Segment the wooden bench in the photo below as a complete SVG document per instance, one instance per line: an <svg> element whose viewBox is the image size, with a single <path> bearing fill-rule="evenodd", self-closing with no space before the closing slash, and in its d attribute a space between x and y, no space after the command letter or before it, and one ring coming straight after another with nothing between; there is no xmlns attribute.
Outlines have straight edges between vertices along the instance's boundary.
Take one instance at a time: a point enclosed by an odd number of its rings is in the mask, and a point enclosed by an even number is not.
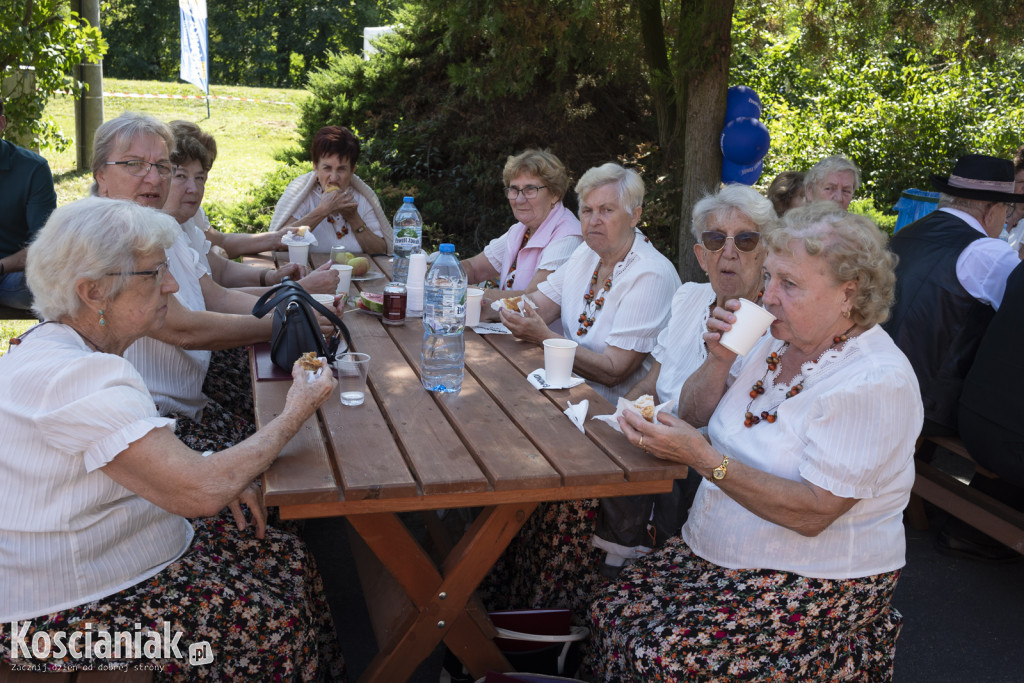
<svg viewBox="0 0 1024 683"><path fill-rule="evenodd" d="M115 671L99 670L71 672L50 672L16 671L4 660L0 658L0 683L146 683L153 680L152 672L143 670Z"/></svg>
<svg viewBox="0 0 1024 683"><path fill-rule="evenodd" d="M908 520L912 527L919 530L927 529L928 525L921 500L925 500L1024 555L1024 514L997 500L969 486L953 476L932 465L932 454L937 446L970 462L978 476L997 477L992 473L977 465L958 437L921 437L918 441L915 456L916 477L908 510Z"/></svg>

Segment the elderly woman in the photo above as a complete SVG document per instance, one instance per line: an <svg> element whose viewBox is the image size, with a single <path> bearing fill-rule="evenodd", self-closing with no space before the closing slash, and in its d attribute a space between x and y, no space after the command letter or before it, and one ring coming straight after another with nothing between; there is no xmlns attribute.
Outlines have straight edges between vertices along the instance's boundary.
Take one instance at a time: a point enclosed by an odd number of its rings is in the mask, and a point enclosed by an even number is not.
<svg viewBox="0 0 1024 683"><path fill-rule="evenodd" d="M374 191L354 173L361 149L359 142L347 128L327 125L314 135L310 151L314 170L295 179L289 184L275 208L271 223L271 230L278 230L288 226L309 226L318 242L312 251L329 252L332 246L339 245L351 252L376 253L391 253L393 244L393 230Z"/></svg>
<svg viewBox="0 0 1024 683"><path fill-rule="evenodd" d="M242 346L270 340L272 329L271 315L259 320L250 314L257 298L247 292L221 287L207 273L196 251L191 249L185 233L180 230L167 251L168 266L180 289L170 299L165 323L159 329L135 342L125 353L125 358L138 369L163 416L177 417L176 432L189 446L201 450L226 448L247 437L253 430L251 383ZM93 194L156 208L164 207L173 171L168 151L173 148L173 138L167 125L146 115L126 113L101 125L95 133L93 169L94 179ZM232 350L218 355L218 361L211 363L211 351Z"/></svg>
<svg viewBox="0 0 1024 683"><path fill-rule="evenodd" d="M772 180L767 191L767 197L771 201L778 216L782 216L791 209L802 205L807 201L804 188L805 174L798 171L783 171Z"/></svg>
<svg viewBox="0 0 1024 683"><path fill-rule="evenodd" d="M684 382L708 357L703 337L711 313L716 306L723 307L727 300L741 298L759 302L763 285L762 267L766 253L763 239L776 225L776 214L770 201L748 186L732 184L724 187L717 194L704 197L693 208L691 229L695 240L694 251L699 265L708 275L709 283L685 282L676 292L672 302L670 321L660 333L653 354L654 361L648 374L627 393L626 398L634 400L645 394L653 395L656 403L673 402L673 414ZM637 558L676 533L685 519L695 488L694 482L679 482L672 493L655 496L628 496L601 500L593 544L607 552L601 572L612 578L626 562ZM648 531L648 523L656 529L653 541Z"/></svg>
<svg viewBox="0 0 1024 683"><path fill-rule="evenodd" d="M537 285L567 260L582 241L580 222L561 202L570 183L564 165L556 156L546 150L528 149L520 154L508 157L502 175L505 193L517 222L501 236L491 241L481 253L462 262L470 283L496 281L497 289L486 289L484 296L485 314L490 314L489 303L499 298L516 296L536 289Z"/></svg>
<svg viewBox="0 0 1024 683"><path fill-rule="evenodd" d="M836 202L844 211L848 209L853 197L860 184L860 169L851 161L845 157L836 155L822 159L807 172L804 178L804 190L807 203L826 200Z"/></svg>
<svg viewBox="0 0 1024 683"><path fill-rule="evenodd" d="M587 170L576 185L584 241L563 265L538 286L538 293L531 296L538 309L528 307L524 315L504 310L500 312L502 321L517 338L540 345L546 339L559 337L547 325L560 318L567 337L579 342L574 361L574 370L612 403L647 373L642 365L655 344L657 336L667 320L673 294L680 283L675 267L637 229L645 186L637 173L612 163Z"/></svg>
<svg viewBox="0 0 1024 683"><path fill-rule="evenodd" d="M65 645L74 654L76 630L97 642L105 635L140 633L144 644L150 631L172 634L175 648L147 660L162 669L156 680L317 680L342 678L344 670L320 578L301 540L266 526L262 495L250 482L272 463L281 449L336 386L329 371L310 383L299 369L280 415L246 441L222 452L195 452L173 436L171 419L160 416L140 374L121 355L138 338L158 331L165 321L176 284L167 267L165 251L181 231L167 215L127 202L91 197L57 209L29 248L26 272L42 322L18 338L0 361L0 426L6 445L0 452L0 574L0 655L9 660L14 654L19 636L42 643L38 634L65 632ZM83 647L79 633L77 658L56 654L50 662L68 668L93 667L116 660L129 664L149 649L98 660ZM193 671L188 660L188 646L201 640L212 644L214 661ZM227 505L235 515L189 522L186 517L209 518Z"/></svg>
<svg viewBox="0 0 1024 683"><path fill-rule="evenodd" d="M173 171L166 201L162 209L177 220L207 272L217 284L230 288L242 288L253 294L262 294L266 287L278 284L286 277L294 279L310 292L334 294L337 286L338 274L330 269L330 264L326 264L306 277L302 277L304 268L290 262L278 269L254 267L226 259L210 249L216 238L201 206L208 176L217 155L217 147L214 138L189 121L171 121L170 128L175 142L170 154Z"/></svg>
<svg viewBox="0 0 1024 683"><path fill-rule="evenodd" d="M914 369L881 327L894 297L894 257L885 249L885 236L867 219L839 211L833 203L798 208L786 214L783 227L767 236L765 307L776 316L769 333L741 360L718 343L721 333L730 329L738 301L716 308L707 327L708 358L682 389L681 419L662 413L656 425L628 415L620 423L629 440L659 457L683 462L704 479L680 537L626 569L619 584L606 587L590 609L595 635L592 665L596 680L627 681L743 678L753 680L890 680L901 617L890 602L906 554L902 515L914 481L913 450L924 416ZM709 440L691 425L708 425Z"/></svg>

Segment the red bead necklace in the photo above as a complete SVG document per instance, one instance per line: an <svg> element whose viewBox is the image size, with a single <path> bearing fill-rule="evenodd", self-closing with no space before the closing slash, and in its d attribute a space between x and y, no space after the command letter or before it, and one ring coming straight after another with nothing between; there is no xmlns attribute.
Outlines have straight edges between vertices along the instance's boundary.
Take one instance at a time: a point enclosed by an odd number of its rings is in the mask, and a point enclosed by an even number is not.
<svg viewBox="0 0 1024 683"><path fill-rule="evenodd" d="M778 419L778 408L782 402L776 405L773 413L767 410L761 411L759 416L753 414L750 410L751 405L757 397L765 393L764 383L770 372L775 372L781 363L782 358L789 346L789 342L785 342L779 353L773 351L766 359L767 368L763 377L755 382L749 393L750 398L744 417L744 426L749 428L763 421L772 424ZM833 337L833 343L813 362L817 363L826 352L847 341L849 333L857 326L853 324L845 333ZM783 401L799 394L803 388L802 383L803 375L802 373L793 378L794 383L786 393Z"/></svg>
<svg viewBox="0 0 1024 683"><path fill-rule="evenodd" d="M343 222L340 228L337 225L337 220L332 216L328 216L327 220L335 230L336 238L340 239L349 233L350 229L347 223Z"/></svg>
<svg viewBox="0 0 1024 683"><path fill-rule="evenodd" d="M592 276L591 283L588 293L584 295L585 307L578 320L580 326L575 334L578 336L583 336L587 334L589 330L593 325L598 311L603 307L605 297L601 296L596 298L594 289L598 281L598 273L603 262L604 261L600 261ZM603 289L598 292L598 294L608 293L612 286L612 278L609 276L604 283Z"/></svg>

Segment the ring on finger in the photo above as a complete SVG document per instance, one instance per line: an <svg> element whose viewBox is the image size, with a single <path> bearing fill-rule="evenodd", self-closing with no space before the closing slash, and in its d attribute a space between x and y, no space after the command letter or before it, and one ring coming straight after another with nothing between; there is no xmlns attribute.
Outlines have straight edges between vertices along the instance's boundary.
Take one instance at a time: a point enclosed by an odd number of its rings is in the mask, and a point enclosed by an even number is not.
<svg viewBox="0 0 1024 683"><path fill-rule="evenodd" d="M642 450L644 450L643 442L644 440L644 435L642 434L638 442L638 447Z"/></svg>

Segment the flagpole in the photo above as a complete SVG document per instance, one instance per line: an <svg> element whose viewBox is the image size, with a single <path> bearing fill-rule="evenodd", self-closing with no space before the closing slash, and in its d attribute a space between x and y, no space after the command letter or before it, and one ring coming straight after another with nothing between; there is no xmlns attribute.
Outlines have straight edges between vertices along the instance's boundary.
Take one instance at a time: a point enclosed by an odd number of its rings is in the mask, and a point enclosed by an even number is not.
<svg viewBox="0 0 1024 683"><path fill-rule="evenodd" d="M209 58L209 49L207 48L205 57L206 65L206 97L207 119L211 119L210 106L210 81Z"/></svg>

